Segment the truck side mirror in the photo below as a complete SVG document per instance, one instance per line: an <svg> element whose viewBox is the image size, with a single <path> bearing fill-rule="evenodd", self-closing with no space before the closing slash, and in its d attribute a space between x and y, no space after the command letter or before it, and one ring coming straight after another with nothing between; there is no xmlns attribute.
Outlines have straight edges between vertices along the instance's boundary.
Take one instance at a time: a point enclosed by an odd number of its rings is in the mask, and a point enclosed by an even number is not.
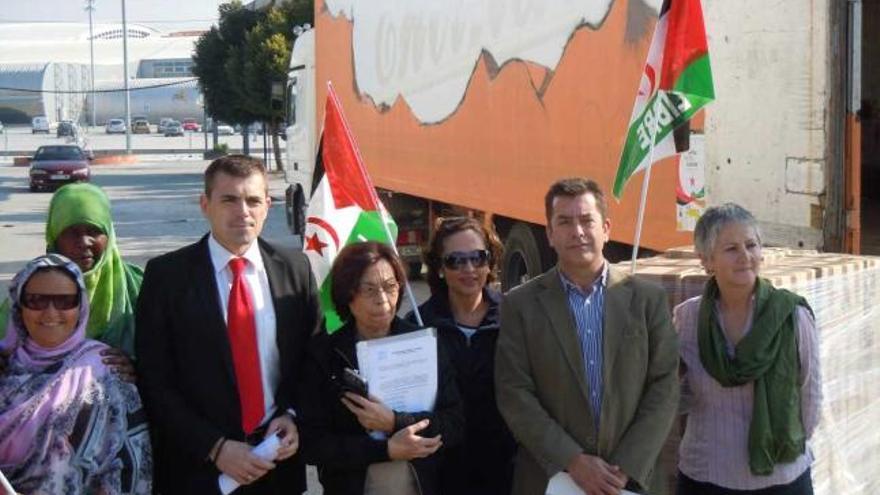
<svg viewBox="0 0 880 495"><path fill-rule="evenodd" d="M287 216L287 222L292 234L299 236L303 236L305 231L306 221L305 215L306 213L305 194L301 184L297 183L289 185L285 193L285 208Z"/></svg>

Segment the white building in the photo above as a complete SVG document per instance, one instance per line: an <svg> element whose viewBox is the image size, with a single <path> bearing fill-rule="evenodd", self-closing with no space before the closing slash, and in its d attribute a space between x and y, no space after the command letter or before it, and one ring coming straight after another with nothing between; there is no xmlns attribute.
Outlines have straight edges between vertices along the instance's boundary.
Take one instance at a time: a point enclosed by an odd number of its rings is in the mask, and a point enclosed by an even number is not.
<svg viewBox="0 0 880 495"><path fill-rule="evenodd" d="M0 24L0 122L27 122L32 116L44 114L52 121L66 118L88 122L91 114L89 92L91 85L89 27L87 23L30 23ZM128 23L128 64L132 100L140 105L131 109L132 115L145 115L155 123L162 117L198 117L202 115L198 90L191 73L192 56L200 31L163 32L153 27ZM122 24L98 23L93 26L94 42L95 88L104 91L96 96L96 112L99 125L108 118L123 116L123 55ZM13 91L8 88L22 89L28 92Z"/></svg>

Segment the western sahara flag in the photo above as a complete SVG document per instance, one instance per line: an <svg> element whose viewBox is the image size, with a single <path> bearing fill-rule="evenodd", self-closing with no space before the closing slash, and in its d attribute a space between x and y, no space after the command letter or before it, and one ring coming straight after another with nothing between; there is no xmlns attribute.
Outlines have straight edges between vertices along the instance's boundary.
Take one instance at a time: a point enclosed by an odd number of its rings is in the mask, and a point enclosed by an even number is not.
<svg viewBox="0 0 880 495"><path fill-rule="evenodd" d="M343 114L340 102L332 87L328 85L328 97L325 105L324 122L314 172L311 198L307 209L304 242L304 251L311 263L312 270L320 289L320 301L328 333L332 333L343 324L331 301L329 272L333 261L340 250L348 244L370 240L389 243L389 238L382 223L383 218L389 223L392 239L396 239L397 228L380 201L365 168L352 134Z"/></svg>
<svg viewBox="0 0 880 495"><path fill-rule="evenodd" d="M613 186L613 195L619 198L625 185L631 176L649 165L652 136L654 143L653 162L687 150L687 145L677 147L673 135L674 130L689 121L698 110L714 99L714 93L710 63L700 0L665 0L656 26L640 86L631 117L628 133Z"/></svg>

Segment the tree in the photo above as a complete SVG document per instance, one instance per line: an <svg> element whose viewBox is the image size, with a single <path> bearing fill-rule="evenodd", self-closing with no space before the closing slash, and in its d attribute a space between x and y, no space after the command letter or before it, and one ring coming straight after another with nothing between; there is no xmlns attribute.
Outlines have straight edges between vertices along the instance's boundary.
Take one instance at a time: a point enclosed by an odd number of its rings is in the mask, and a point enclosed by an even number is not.
<svg viewBox="0 0 880 495"><path fill-rule="evenodd" d="M196 47L194 74L198 77L212 114L220 119L246 125L256 121L265 122L271 135L277 168L281 170L282 164L279 149L278 130L286 115L285 105L273 99L272 90L273 83L286 87L289 63L294 38L293 31L294 26L313 22L314 0L289 0L262 11L252 11L243 7L238 1L220 6L220 24L201 37Z"/></svg>
<svg viewBox="0 0 880 495"><path fill-rule="evenodd" d="M278 131L286 116L283 94L287 79L292 46L294 41L293 28L297 25L313 22L313 0L289 0L279 5L268 8L255 26L251 28L241 51L235 55L236 61L227 67L230 77L237 79L236 88L240 90L240 98L245 101L250 109L261 116L261 120L266 123L271 136L277 170L282 168ZM282 95L272 95L273 85L280 86Z"/></svg>
<svg viewBox="0 0 880 495"><path fill-rule="evenodd" d="M242 81L236 87L242 90L241 96L255 112L263 116L271 135L277 170L282 168L277 131L280 123L284 120L286 112L283 105L274 104L272 92L273 83L284 85L287 75L292 43L292 26L288 28L288 23L282 11L275 7L271 7L263 18L248 33L243 53L243 71L239 73Z"/></svg>
<svg viewBox="0 0 880 495"><path fill-rule="evenodd" d="M193 59L193 73L198 78L208 113L215 119L233 123L246 124L254 121L258 118L240 98L232 80L228 77L226 68L228 59L245 44L248 31L259 21L260 13L244 8L238 0L219 6L219 24L201 36L196 43Z"/></svg>

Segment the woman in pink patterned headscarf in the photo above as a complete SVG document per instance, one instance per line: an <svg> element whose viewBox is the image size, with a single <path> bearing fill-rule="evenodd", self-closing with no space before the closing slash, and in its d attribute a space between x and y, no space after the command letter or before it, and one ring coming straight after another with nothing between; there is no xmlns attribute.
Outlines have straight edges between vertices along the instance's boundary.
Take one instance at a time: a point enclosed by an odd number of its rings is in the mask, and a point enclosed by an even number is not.
<svg viewBox="0 0 880 495"><path fill-rule="evenodd" d="M103 494L149 494L152 486L151 451L142 405L135 386L122 381L103 364L100 353L107 345L84 338L89 313L88 298L80 269L70 260L56 253L34 258L13 280L10 289L12 308L5 337L0 344L0 351L10 359L0 378L0 468L18 492L44 494L98 493Z"/></svg>

